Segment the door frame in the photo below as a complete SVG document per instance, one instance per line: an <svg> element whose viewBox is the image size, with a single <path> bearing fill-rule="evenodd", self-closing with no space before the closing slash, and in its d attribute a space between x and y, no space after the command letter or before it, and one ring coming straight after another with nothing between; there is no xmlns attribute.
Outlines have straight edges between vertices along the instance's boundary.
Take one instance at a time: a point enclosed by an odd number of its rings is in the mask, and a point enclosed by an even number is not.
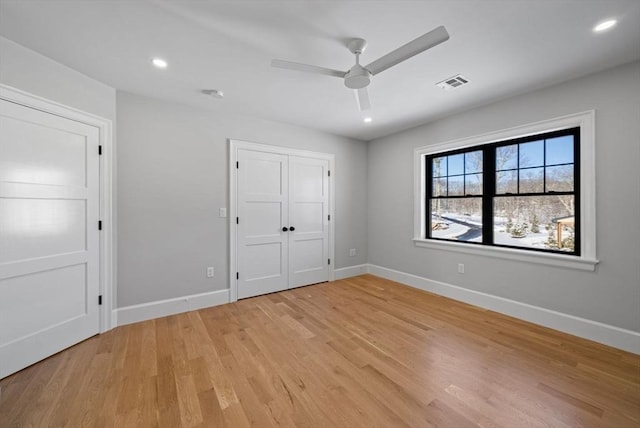
<svg viewBox="0 0 640 428"><path fill-rule="evenodd" d="M237 225L233 220L237 215L237 170L236 166L238 150L250 150L271 153L328 160L331 173L329 179L329 213L331 220L329 224L329 258L333 261L329 266L329 281L333 281L335 277L334 273L335 261L335 214L335 154L316 152L264 144L232 139L228 139L229 145L229 209L228 214L229 236L229 302L237 302L238 288L236 276L237 268Z"/></svg>
<svg viewBox="0 0 640 428"><path fill-rule="evenodd" d="M111 329L117 325L116 314L113 307L115 296L114 282L115 274L115 255L114 251L115 236L113 212L113 151L112 121L38 96L7 85L0 84L0 98L7 101L96 127L99 131L99 143L102 147L102 154L99 158L99 216L102 222L102 230L99 234L99 293L102 297L102 304L99 308L99 317L100 321L99 334Z"/></svg>

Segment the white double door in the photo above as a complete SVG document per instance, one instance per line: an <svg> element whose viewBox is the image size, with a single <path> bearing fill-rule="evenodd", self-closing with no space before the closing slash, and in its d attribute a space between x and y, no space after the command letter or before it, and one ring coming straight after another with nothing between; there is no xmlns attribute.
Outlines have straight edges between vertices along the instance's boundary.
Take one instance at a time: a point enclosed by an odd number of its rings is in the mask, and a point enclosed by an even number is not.
<svg viewBox="0 0 640 428"><path fill-rule="evenodd" d="M330 197L330 163L327 158L301 156L252 150L238 149L237 154L237 278L237 298L244 298L311 284L329 281L329 259Z"/></svg>
<svg viewBox="0 0 640 428"><path fill-rule="evenodd" d="M0 379L99 332L99 236L98 227L99 205L99 128L5 100L0 99Z"/></svg>

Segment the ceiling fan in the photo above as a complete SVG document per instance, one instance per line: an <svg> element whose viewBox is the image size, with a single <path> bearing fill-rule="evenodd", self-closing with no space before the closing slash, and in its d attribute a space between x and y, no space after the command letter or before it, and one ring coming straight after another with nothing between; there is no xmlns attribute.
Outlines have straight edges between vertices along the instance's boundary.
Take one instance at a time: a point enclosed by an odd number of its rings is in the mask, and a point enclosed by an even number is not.
<svg viewBox="0 0 640 428"><path fill-rule="evenodd" d="M422 52L448 40L450 36L444 26L440 26L413 40L381 57L365 66L360 65L359 57L364 51L367 45L366 40L359 38L351 39L346 46L355 56L355 65L345 72L328 68L275 59L270 63L274 67L344 78L345 87L355 90L360 111L368 110L371 106L367 89L373 76Z"/></svg>

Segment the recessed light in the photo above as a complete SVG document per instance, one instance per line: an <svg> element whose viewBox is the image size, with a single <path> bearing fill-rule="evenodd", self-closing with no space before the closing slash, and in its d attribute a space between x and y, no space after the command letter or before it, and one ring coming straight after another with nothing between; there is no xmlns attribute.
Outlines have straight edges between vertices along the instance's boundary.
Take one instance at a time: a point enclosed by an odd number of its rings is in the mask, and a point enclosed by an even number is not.
<svg viewBox="0 0 640 428"><path fill-rule="evenodd" d="M617 24L617 20L613 19L609 19L602 22L593 27L593 31L596 32L602 32L607 30L611 28Z"/></svg>
<svg viewBox="0 0 640 428"><path fill-rule="evenodd" d="M363 119L364 123L370 123L372 122L372 118L370 117L366 117Z"/></svg>
<svg viewBox="0 0 640 428"><path fill-rule="evenodd" d="M153 58L152 61L152 63L155 67L160 68L166 68L168 65L168 63L164 60L160 58Z"/></svg>

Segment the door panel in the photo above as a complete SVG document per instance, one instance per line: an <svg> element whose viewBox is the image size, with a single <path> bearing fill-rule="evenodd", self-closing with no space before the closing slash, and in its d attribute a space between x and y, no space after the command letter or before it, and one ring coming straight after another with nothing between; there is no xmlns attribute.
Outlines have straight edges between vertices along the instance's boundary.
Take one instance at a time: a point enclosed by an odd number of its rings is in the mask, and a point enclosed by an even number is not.
<svg viewBox="0 0 640 428"><path fill-rule="evenodd" d="M274 231L278 232L278 236L281 229L283 220L282 215L282 201L247 201L245 207L245 211L242 216L246 223L246 233L247 237L256 239L262 237L269 238L275 235Z"/></svg>
<svg viewBox="0 0 640 428"><path fill-rule="evenodd" d="M296 231L303 233L323 233L325 225L324 217L325 213L325 208L323 202L298 202L295 207L295 223Z"/></svg>
<svg viewBox="0 0 640 428"><path fill-rule="evenodd" d="M289 261L293 264L292 269L296 273L314 271L320 269L324 269L327 264L327 260L324 256L323 247L323 240L319 239L311 239L307 240L301 239L296 239L296 255Z"/></svg>
<svg viewBox="0 0 640 428"><path fill-rule="evenodd" d="M84 263L51 270L13 277L3 281L3 299L0 303L0 311L5 319L21 321L8 327L2 339L9 343L36 332L46 329L52 325L60 324L68 320L83 316L87 310L87 298L85 286L86 269ZM27 314L37 314L37 316L24 316ZM43 300L42 296L50 296Z"/></svg>
<svg viewBox="0 0 640 428"><path fill-rule="evenodd" d="M286 262L288 251L287 235L281 230L288 222L288 214L286 210L286 201L288 190L288 167L287 156L276 154L245 150L238 150L237 194L238 214L237 239L238 299L287 289L288 277Z"/></svg>
<svg viewBox="0 0 640 428"><path fill-rule="evenodd" d="M260 280L276 279L280 281L282 278L282 262L284 258L282 242L269 242L267 243L256 243L247 246L246 251L247 262L246 269L241 270L245 279L250 285L257 284Z"/></svg>
<svg viewBox="0 0 640 428"><path fill-rule="evenodd" d="M15 262L26 259L80 251L86 251L86 205L84 200L3 198L0 208L0 230L5 231L3 235L4 245L11 251L3 251L0 255L0 263Z"/></svg>
<svg viewBox="0 0 640 428"><path fill-rule="evenodd" d="M86 187L85 159L86 155L85 136L57 128L39 124L39 123L14 117L0 116L3 140L2 146L3 152L12 153L11 157L0 157L0 182L9 182L51 185Z"/></svg>
<svg viewBox="0 0 640 428"><path fill-rule="evenodd" d="M295 231L290 234L289 265L289 288L329 281L328 248L329 226L328 216L329 212L329 180L328 176L329 162L324 159L289 156L290 178L289 209L290 224L295 226Z"/></svg>
<svg viewBox="0 0 640 428"><path fill-rule="evenodd" d="M98 333L99 329L98 295L99 291L99 237L97 227L99 208L99 165L98 154L99 132L97 128L68 119L6 101L0 99L0 315L0 378Z"/></svg>

